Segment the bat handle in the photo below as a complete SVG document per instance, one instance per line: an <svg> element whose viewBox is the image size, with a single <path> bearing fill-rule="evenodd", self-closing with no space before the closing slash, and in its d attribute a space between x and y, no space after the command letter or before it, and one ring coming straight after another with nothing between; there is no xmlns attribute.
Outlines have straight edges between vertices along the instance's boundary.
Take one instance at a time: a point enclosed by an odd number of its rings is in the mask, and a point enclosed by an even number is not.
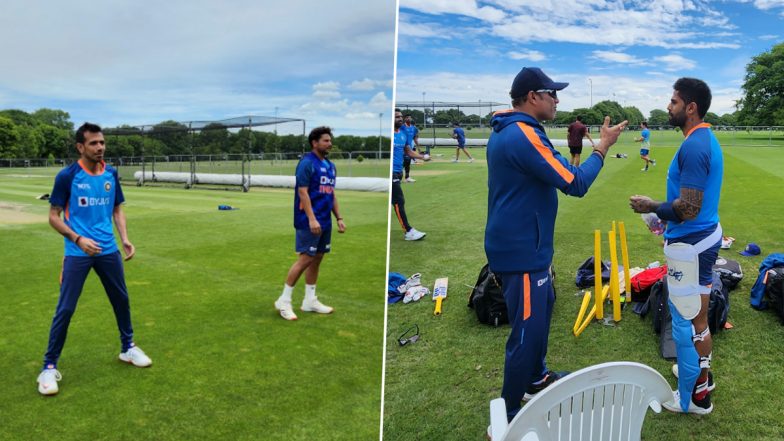
<svg viewBox="0 0 784 441"><path fill-rule="evenodd" d="M435 317L436 316L440 316L441 314L441 309L443 297L438 297L436 300L436 304L434 312Z"/></svg>

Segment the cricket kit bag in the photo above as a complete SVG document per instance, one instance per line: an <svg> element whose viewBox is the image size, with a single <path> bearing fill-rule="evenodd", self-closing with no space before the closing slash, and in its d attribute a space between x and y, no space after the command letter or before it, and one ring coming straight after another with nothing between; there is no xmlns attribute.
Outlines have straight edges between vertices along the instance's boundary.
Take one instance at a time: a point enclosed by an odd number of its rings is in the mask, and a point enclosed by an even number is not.
<svg viewBox="0 0 784 441"><path fill-rule="evenodd" d="M631 277L630 281L632 293L632 301L637 302L644 302L652 292L652 288L654 284L662 280L667 274L667 265L647 269Z"/></svg>
<svg viewBox="0 0 784 441"><path fill-rule="evenodd" d="M743 273L739 262L734 260L724 258L719 256L716 261L716 262L712 268L713 271L719 273L722 283L730 290L735 289L740 281L743 279Z"/></svg>
<svg viewBox="0 0 784 441"><path fill-rule="evenodd" d="M501 279L492 272L487 264L482 269L469 297L468 307L475 309L478 320L482 323L497 327L503 324L509 323L507 309L501 286Z"/></svg>
<svg viewBox="0 0 784 441"><path fill-rule="evenodd" d="M765 298L767 299L769 307L775 311L779 315L784 325L784 265L767 270L764 280L765 290Z"/></svg>
<svg viewBox="0 0 784 441"><path fill-rule="evenodd" d="M775 267L784 266L784 254L780 253L774 253L767 256L760 265L758 278L751 290L750 297L750 303L752 307L758 310L762 310L768 307L767 302L763 299L765 292L765 278L768 270Z"/></svg>

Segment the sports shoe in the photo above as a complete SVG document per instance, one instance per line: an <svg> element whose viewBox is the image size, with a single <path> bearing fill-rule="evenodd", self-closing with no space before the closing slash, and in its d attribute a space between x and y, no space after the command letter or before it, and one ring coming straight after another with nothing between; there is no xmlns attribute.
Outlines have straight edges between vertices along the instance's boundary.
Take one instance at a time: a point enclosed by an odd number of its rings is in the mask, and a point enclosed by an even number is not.
<svg viewBox="0 0 784 441"><path fill-rule="evenodd" d="M643 168L642 170L641 168L641 171L646 172L649 170L647 168Z"/></svg>
<svg viewBox="0 0 784 441"><path fill-rule="evenodd" d="M405 233L405 240L410 241L414 241L419 240L425 237L427 233L421 232L413 228L410 228L412 229Z"/></svg>
<svg viewBox="0 0 784 441"><path fill-rule="evenodd" d="M49 368L42 370L37 379L38 385L38 391L43 395L56 395L59 391L58 383L62 378L61 373L55 368Z"/></svg>
<svg viewBox="0 0 784 441"><path fill-rule="evenodd" d="M713 405L710 400L710 393L705 394L705 398L698 403L695 403L692 398L690 401L688 409L684 412L680 405L680 396L679 391L675 390L673 393L673 400L662 403L662 407L674 413L690 413L700 415L705 415L711 413L713 409Z"/></svg>
<svg viewBox="0 0 784 441"><path fill-rule="evenodd" d="M456 159L452 160L453 163L457 163L460 162Z"/></svg>
<svg viewBox="0 0 784 441"><path fill-rule="evenodd" d="M710 392L714 390L715 388L715 384L713 378L712 371L708 370L708 383L707 390ZM673 363L672 370L673 375L677 378L679 377L678 372L678 365Z"/></svg>
<svg viewBox="0 0 784 441"><path fill-rule="evenodd" d="M470 158L468 162L470 163L474 162L474 158Z"/></svg>
<svg viewBox="0 0 784 441"><path fill-rule="evenodd" d="M290 301L288 302L279 299L274 302L275 309L278 309L282 318L290 321L297 320L297 316L294 312Z"/></svg>
<svg viewBox="0 0 784 441"><path fill-rule="evenodd" d="M533 385L535 384L530 385L523 398L523 401L528 401L534 398L535 395L540 392L553 383L569 374L571 372L561 371L556 372L554 371L548 371L545 375L544 380L539 384Z"/></svg>
<svg viewBox="0 0 784 441"><path fill-rule="evenodd" d="M133 346L126 351L119 354L119 359L124 362L130 363L137 367L148 367L152 365L152 360L137 346Z"/></svg>
<svg viewBox="0 0 784 441"><path fill-rule="evenodd" d="M302 311L310 312L314 312L322 314L329 314L333 312L334 308L325 305L318 301L317 296L312 298L303 300L301 307Z"/></svg>
<svg viewBox="0 0 784 441"><path fill-rule="evenodd" d="M653 166L656 166L656 160L652 159L651 162Z"/></svg>
<svg viewBox="0 0 784 441"><path fill-rule="evenodd" d="M416 180L412 178L409 177L405 179L405 181L411 183L416 182Z"/></svg>

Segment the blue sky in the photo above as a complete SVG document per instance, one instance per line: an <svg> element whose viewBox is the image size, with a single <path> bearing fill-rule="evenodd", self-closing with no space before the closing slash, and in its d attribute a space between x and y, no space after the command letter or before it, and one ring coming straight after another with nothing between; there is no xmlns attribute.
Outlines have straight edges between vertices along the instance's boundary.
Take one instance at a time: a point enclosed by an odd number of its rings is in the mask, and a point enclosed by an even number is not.
<svg viewBox="0 0 784 441"><path fill-rule="evenodd" d="M582 107L607 99L638 107L647 118L651 109L665 109L671 95L673 82L684 75L706 80L713 92L713 103L710 110L720 115L733 112L735 100L741 97L745 67L752 58L784 40L784 0L722 1L677 1L527 0L400 0L396 101L422 101L424 91L426 101L497 101L508 107L510 82L523 66L539 66L555 80L570 82L570 86L559 94L561 111Z"/></svg>
<svg viewBox="0 0 784 441"><path fill-rule="evenodd" d="M0 109L15 108L30 112L42 107L57 108L68 111L77 126L86 120L106 125L155 123L164 120L212 120L247 115L275 116L275 107L280 117L306 118L308 127L327 124L335 128L337 134L378 135L381 111L385 135L390 131L395 32L395 1L385 0L315 2L306 0L272 1L237 0L105 1L38 1L4 0L0 17Z"/></svg>

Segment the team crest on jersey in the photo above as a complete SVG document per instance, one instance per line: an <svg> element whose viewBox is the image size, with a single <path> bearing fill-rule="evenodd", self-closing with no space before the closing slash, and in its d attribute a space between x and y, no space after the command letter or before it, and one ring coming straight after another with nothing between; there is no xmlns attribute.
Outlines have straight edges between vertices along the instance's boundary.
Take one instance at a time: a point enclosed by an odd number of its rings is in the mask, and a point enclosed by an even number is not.
<svg viewBox="0 0 784 441"><path fill-rule="evenodd" d="M104 188L106 192L112 191L111 190L112 186L110 181L106 181L104 185Z"/></svg>

